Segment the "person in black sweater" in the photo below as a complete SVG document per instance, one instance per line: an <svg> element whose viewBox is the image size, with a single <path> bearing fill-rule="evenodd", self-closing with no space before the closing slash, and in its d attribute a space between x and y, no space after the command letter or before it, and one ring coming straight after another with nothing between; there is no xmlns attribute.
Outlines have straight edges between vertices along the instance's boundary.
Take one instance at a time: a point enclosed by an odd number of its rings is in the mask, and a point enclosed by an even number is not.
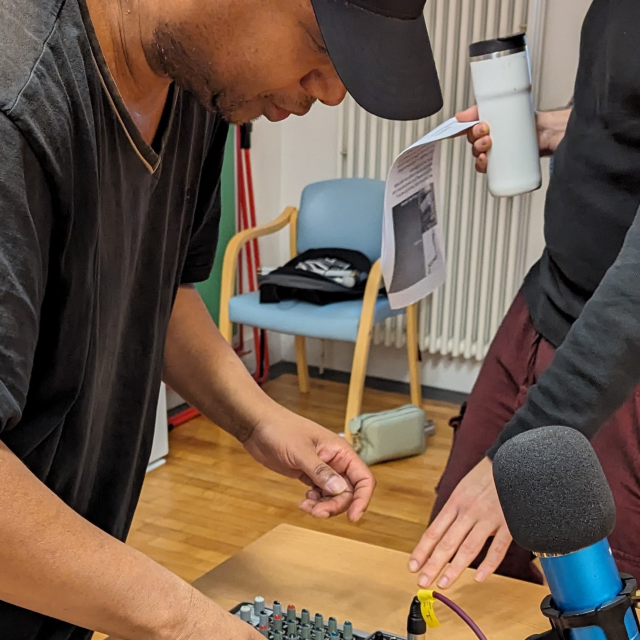
<svg viewBox="0 0 640 640"><path fill-rule="evenodd" d="M459 419L453 421L455 439L448 463L437 489L437 498L427 530L410 558L410 570L418 573L419 584L426 586L436 582L442 589L454 582L466 566L478 567L476 579L481 581L493 572L537 582L543 581L531 554L512 543L493 484L491 459L502 444L518 433L543 426L564 425L575 428L590 438L606 473L616 501L617 524L610 541L619 569L640 579L640 337L640 67L636 34L640 25L640 4L631 0L594 0L583 23L579 64L571 110L537 114L541 153L554 152L552 172L545 205L545 252L533 267L494 339L473 390ZM491 142L487 125L481 122L469 134L478 171L485 171ZM477 120L477 108L460 114L460 119Z"/></svg>

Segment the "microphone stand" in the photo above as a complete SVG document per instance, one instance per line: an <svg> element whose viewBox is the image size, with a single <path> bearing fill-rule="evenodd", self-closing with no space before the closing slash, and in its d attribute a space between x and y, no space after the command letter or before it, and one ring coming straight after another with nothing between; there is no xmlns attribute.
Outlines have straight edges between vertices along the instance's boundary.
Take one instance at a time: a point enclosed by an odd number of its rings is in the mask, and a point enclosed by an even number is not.
<svg viewBox="0 0 640 640"><path fill-rule="evenodd" d="M620 573L623 584L623 588L614 600L594 610L575 614L561 613L556 607L551 595L547 596L541 604L541 611L550 621L553 630L561 640L571 640L571 630L596 626L602 630L608 640L629 640L629 634L626 628L625 617L630 609L636 623L640 627L635 607L635 599L637 588L637 582L632 576ZM548 635L548 633L529 637L527 640L538 639Z"/></svg>

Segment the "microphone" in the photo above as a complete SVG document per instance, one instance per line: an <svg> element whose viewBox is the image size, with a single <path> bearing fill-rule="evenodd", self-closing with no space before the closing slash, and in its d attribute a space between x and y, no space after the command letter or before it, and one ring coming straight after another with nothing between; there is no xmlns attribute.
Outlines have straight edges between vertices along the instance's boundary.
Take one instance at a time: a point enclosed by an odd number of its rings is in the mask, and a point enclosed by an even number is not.
<svg viewBox="0 0 640 640"><path fill-rule="evenodd" d="M551 593L542 603L542 611L560 637L566 640L640 640L638 620L632 599L638 585L632 577L619 573L607 538L614 529L616 518L614 499L599 461L588 439L578 431L566 427L554 426L531 430L514 437L501 446L494 458L493 473L498 495L508 527L516 543L538 556Z"/></svg>

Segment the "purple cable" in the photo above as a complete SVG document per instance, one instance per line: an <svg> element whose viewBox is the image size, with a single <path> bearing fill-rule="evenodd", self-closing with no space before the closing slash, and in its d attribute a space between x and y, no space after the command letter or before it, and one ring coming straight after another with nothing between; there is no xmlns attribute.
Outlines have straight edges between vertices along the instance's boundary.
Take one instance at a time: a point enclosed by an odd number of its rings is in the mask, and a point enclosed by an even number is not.
<svg viewBox="0 0 640 640"><path fill-rule="evenodd" d="M434 591L432 596L446 605L461 617L474 632L480 640L487 640L487 638L477 625L459 606L441 594Z"/></svg>

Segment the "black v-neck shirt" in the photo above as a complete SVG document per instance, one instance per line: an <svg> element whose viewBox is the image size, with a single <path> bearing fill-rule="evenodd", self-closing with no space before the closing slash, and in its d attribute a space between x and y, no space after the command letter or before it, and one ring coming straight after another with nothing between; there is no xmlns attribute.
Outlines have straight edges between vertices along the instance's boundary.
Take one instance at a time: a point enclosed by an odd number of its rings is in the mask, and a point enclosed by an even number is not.
<svg viewBox="0 0 640 640"><path fill-rule="evenodd" d="M117 538L125 539L139 495L152 443L167 326L178 285L206 280L212 267L218 232L220 173L228 126L198 105L192 95L174 87L170 92L160 131L152 147L144 141L123 104L101 54L83 0L0 0L0 438L44 484L80 515ZM0 602L0 639L5 640L76 640L88 638L89 632Z"/></svg>

